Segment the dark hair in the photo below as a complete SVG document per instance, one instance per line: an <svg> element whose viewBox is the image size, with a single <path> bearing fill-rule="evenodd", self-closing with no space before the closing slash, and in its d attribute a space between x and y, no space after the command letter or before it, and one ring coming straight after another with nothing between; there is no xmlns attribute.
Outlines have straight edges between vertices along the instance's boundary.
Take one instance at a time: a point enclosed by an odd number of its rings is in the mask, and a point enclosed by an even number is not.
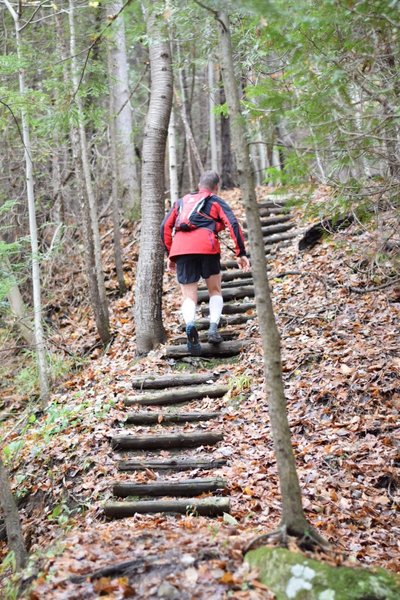
<svg viewBox="0 0 400 600"><path fill-rule="evenodd" d="M205 171L201 176L199 182L199 188L205 188L211 190L213 190L220 182L220 177L218 173L214 171Z"/></svg>

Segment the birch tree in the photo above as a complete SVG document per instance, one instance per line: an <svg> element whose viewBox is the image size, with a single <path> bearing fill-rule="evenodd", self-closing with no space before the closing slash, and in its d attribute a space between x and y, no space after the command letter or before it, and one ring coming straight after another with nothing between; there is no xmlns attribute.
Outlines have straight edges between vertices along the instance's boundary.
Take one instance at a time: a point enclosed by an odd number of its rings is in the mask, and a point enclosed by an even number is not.
<svg viewBox="0 0 400 600"><path fill-rule="evenodd" d="M113 99L115 127L115 138L117 165L117 179L118 193L121 205L131 215L138 217L140 210L140 187L136 162L133 135L132 112L130 101L130 97L124 19L120 13L113 25L114 38L109 45L109 58L110 88ZM113 0L109 8L113 15L121 12L123 7L123 0Z"/></svg>
<svg viewBox="0 0 400 600"><path fill-rule="evenodd" d="M164 171L166 144L172 103L173 82L170 49L167 25L163 18L163 3L155 3L147 2L144 8L149 46L150 72L151 81L149 106L145 126L142 154L142 195L141 206L142 212L140 246L140 250L136 277L135 306L136 341L138 354L145 354L166 338L162 320L162 283L164 259L164 250L161 242L160 227L164 214L164 198L165 190Z"/></svg>
<svg viewBox="0 0 400 600"><path fill-rule="evenodd" d="M26 188L28 204L30 240L31 244L32 280L34 315L34 337L38 366L41 402L45 406L49 398L49 387L46 360L45 340L42 319L41 283L38 239L37 228L32 155L32 149L30 132L24 100L26 94L25 71L23 65L21 30L20 18L21 19L22 4L18 4L18 12L14 9L9 0L3 0L14 21L17 52L19 63L18 77L19 81L19 91L22 99L21 106L21 115L22 135L24 147Z"/></svg>

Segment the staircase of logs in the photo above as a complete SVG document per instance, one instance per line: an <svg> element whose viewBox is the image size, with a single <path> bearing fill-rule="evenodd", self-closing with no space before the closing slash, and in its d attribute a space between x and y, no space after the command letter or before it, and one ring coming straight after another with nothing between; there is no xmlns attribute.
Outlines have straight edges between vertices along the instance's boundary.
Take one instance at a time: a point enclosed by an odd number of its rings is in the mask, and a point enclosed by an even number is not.
<svg viewBox="0 0 400 600"><path fill-rule="evenodd" d="M226 465L227 459L213 456L213 451L223 439L221 406L229 387L218 382L214 373L182 374L170 372L160 376L145 375L132 381L135 396L126 398L127 415L123 424L125 433L113 435L111 442L112 448L118 455L118 471L126 473L145 471L150 475L148 483L124 479L113 483L113 496L124 501L108 502L104 507L105 516L111 519L132 516L137 513L190 513L213 517L230 512L229 485L221 476L212 477L212 472ZM218 345L205 344L208 326L208 305L201 306L202 318L196 321L202 345L201 357L233 357L245 350L250 340L236 339L239 327L255 317L254 290L251 272L245 273L237 268L236 260L222 263L222 290L225 303L220 328L224 341ZM268 196L259 206L266 256L273 257L282 245L288 245L296 235L287 202L295 199L293 195ZM174 344L166 347L165 358L179 360L188 356L185 335L174 340ZM208 300L206 287L199 288L199 304ZM189 473L190 478L181 478L184 471ZM219 427L210 427L210 422L218 423ZM143 429L154 433L141 435Z"/></svg>

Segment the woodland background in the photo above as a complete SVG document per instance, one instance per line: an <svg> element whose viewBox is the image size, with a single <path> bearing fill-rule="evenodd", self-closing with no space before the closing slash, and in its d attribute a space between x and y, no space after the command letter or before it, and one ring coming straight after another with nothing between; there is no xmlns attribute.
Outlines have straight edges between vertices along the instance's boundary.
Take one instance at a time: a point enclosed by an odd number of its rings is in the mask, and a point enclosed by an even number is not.
<svg viewBox="0 0 400 600"><path fill-rule="evenodd" d="M304 352L308 342L293 330L293 313L279 309L287 363L293 385L325 410L337 410L337 423L348 422L345 411L350 410L352 431L374 429L394 424L392 410L398 411L398 357L393 358L396 346L399 263L399 51L399 2L364 0L205 2L211 12L196 2L71 2L0 2L0 166L0 252L1 426L4 432L3 457L18 498L40 493L49 516L41 532L38 516L28 516L32 548L39 549L50 528L55 538L88 508L88 494L83 493L76 507L66 500L60 480L39 461L38 455L62 432L62 453L71 464L68 447L77 448L79 426L84 446L90 431L102 436L101 426L90 421L87 396L92 387L96 419L114 411L124 384L118 382L144 367L135 359L140 305L148 301L147 293L136 287L142 262L149 262L153 250L140 243L143 210L151 209L150 188L143 185L143 144L152 83L149 47L156 38L170 49L173 89L172 113L168 113L167 157L159 156L157 212L162 215L172 200L196 186L202 168L214 168L222 174L224 191L233 189L240 183L232 147L230 121L220 71L217 22L212 11L229 10L235 67L255 181L260 194L279 188L297 190L302 198L295 207L297 218L305 223L351 215L355 222L347 238L326 245L312 260L288 249L286 259L346 286L385 289L351 299L322 289L316 278L273 285L274 302L292 305L307 318L315 303L330 312L333 325L309 334L315 350ZM353 540L358 558L395 568L389 556L397 543L390 537L390 553L385 551L382 519L389 519L396 506L392 496L399 482L394 470L399 457L389 440L386 459L375 448L373 460L382 466L364 476L389 491L380 493L383 514L362 516L364 530L380 528L381 548L368 554L361 540ZM341 346L352 343L367 328L359 349L344 364L328 363ZM326 502L340 503L342 514L355 512L345 493L341 502L330 491ZM177 314L172 298L164 304L167 330ZM348 519L340 531L344 539L360 529ZM159 368L157 351L147 358L146 368ZM241 212L238 193L234 190L225 196ZM327 345L327 363L311 364ZM254 361L252 378L261 385L261 368ZM255 481L241 488L250 490L248 501L257 496ZM342 302L346 308L340 328L336 319ZM328 459L329 469L343 467L338 459ZM292 363L286 353L291 342L296 353ZM302 409L293 390L294 413ZM238 376L243 375L251 365L243 364ZM369 453L375 442L366 438ZM330 373L325 386L320 375ZM253 528L263 521L249 519ZM368 323L365 327L359 316L361 311ZM332 517L331 532L339 523ZM309 452L318 454L318 442Z"/></svg>

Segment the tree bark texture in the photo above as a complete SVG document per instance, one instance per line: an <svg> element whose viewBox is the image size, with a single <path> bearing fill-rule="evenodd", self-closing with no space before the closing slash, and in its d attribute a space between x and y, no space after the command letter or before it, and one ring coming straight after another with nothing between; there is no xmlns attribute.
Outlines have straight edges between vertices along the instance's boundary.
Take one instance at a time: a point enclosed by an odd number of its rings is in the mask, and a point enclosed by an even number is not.
<svg viewBox="0 0 400 600"><path fill-rule="evenodd" d="M119 142L117 131L116 103L117 99L111 84L111 90L109 99L110 117L110 122L109 126L110 136L111 166L111 174L112 186L111 190L112 198L112 210L113 240L114 256L119 292L121 296L126 292L126 286L124 277L121 244L120 221L120 213L119 192L118 177L119 159L118 154L120 151ZM111 49L108 49L109 77L111 80L113 76L113 58ZM128 202L127 205L132 209L138 209L137 204ZM123 197L123 191L120 196Z"/></svg>
<svg viewBox="0 0 400 600"><path fill-rule="evenodd" d="M170 48L167 31L162 16L155 11L157 7L149 4L146 16L147 24L147 31L150 42L149 52L151 80L150 101L145 126L142 157L142 213L140 249L137 271L135 297L135 317L137 354L146 354L166 338L162 320L162 283L164 259L164 249L161 242L160 227L164 214L164 198L165 188L164 175L165 153L172 101L173 84Z"/></svg>
<svg viewBox="0 0 400 600"><path fill-rule="evenodd" d="M220 122L220 128L221 136L220 140L221 146L221 189L231 189L236 187L233 159L231 148L231 141L230 118L229 116L221 115ZM220 103L224 104L226 101L225 91L223 86L220 87Z"/></svg>
<svg viewBox="0 0 400 600"><path fill-rule="evenodd" d="M25 566L27 559L27 552L23 538L20 520L17 507L13 496L7 472L0 457L0 504L4 517L6 529L8 546L10 550L14 552L17 570L21 569Z"/></svg>
<svg viewBox="0 0 400 600"><path fill-rule="evenodd" d="M117 163L118 196L122 207L131 216L138 217L140 212L140 186L134 148L132 114L130 99L125 32L124 17L120 13L113 25L114 38L109 47L110 61L110 89L113 99L113 111L115 127L115 140ZM122 0L112 0L109 9L113 15L121 11L123 4Z"/></svg>
<svg viewBox="0 0 400 600"><path fill-rule="evenodd" d="M210 153L211 169L216 172L219 172L218 164L217 141L216 118L214 110L216 104L215 99L216 90L215 87L215 80L214 65L212 61L209 61L208 66L208 83L209 105L209 119L210 141Z"/></svg>
<svg viewBox="0 0 400 600"><path fill-rule="evenodd" d="M274 448L277 462L282 502L282 523L290 533L303 535L308 526L303 510L300 489L291 442L282 377L280 346L280 339L274 315L265 265L265 250L249 157L247 134L241 112L233 61L228 14L219 12L220 50L223 81L230 114L233 141L242 196L246 211L256 301L264 358L269 411Z"/></svg>
<svg viewBox="0 0 400 600"><path fill-rule="evenodd" d="M170 193L170 206L179 198L179 190L177 160L177 150L176 146L177 142L175 115L175 111L173 107L171 110L168 132L168 157L169 171Z"/></svg>

